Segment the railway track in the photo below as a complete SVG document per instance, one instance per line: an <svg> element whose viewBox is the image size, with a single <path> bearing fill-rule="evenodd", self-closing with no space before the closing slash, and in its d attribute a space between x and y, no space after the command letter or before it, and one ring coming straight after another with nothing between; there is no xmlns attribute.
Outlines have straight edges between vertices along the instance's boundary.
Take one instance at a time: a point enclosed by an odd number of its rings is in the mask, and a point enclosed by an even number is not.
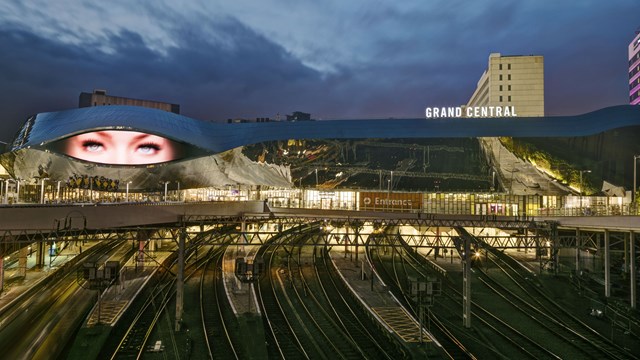
<svg viewBox="0 0 640 360"><path fill-rule="evenodd" d="M324 308L331 308L332 316L339 321L344 331L354 339L367 357L392 359L407 356L403 348L387 335L387 331L382 328L379 323L371 318L365 309L360 306L358 301L338 276L337 271L331 262L327 248L320 248L314 247L314 270L316 283L315 287L320 287L315 291L325 295L319 298L325 303Z"/></svg>
<svg viewBox="0 0 640 360"><path fill-rule="evenodd" d="M66 341L83 321L86 313L94 303L96 293L83 289L80 285L77 278L77 271L81 269L84 262L102 263L113 256L120 257L127 257L126 245L115 241L106 241L95 245L73 259L37 285L32 287L20 297L20 301L2 309L0 333L0 345L3 357L8 359L19 358L56 357L62 352ZM48 338L44 334L66 340L55 343L47 343ZM11 334L20 334L12 337Z"/></svg>
<svg viewBox="0 0 640 360"><path fill-rule="evenodd" d="M128 311L131 320L128 327L122 331L114 330L104 347L102 353L104 359L140 359L147 350L147 343L151 334L168 304L175 295L175 283L176 279L168 269L172 269L177 263L177 253L175 252L164 261L159 274L154 275L147 286L142 296L138 296L143 300L134 302ZM201 257L190 263L187 260L196 255L198 251L193 251L187 254L185 262L189 264L185 269L185 281L191 277L209 262L211 257L216 255L220 252L224 252L224 246L209 248L206 256ZM223 238L227 235L218 229L213 231L201 234L199 238L194 240L195 247L204 246L197 243L205 237L218 237ZM178 353L178 349L174 349L173 353Z"/></svg>
<svg viewBox="0 0 640 360"><path fill-rule="evenodd" d="M224 287L221 269L222 261L226 247L222 247L209 257L201 272L199 299L201 320L207 352L210 359L239 359L240 350L236 350L236 346L233 341L229 331L229 317L232 312L228 304Z"/></svg>
<svg viewBox="0 0 640 360"><path fill-rule="evenodd" d="M387 255L392 259L387 260L383 258L380 249L385 250L384 245L392 245L384 243L384 237L371 236L367 241L367 256L375 267L377 272L384 280L386 284L390 286L391 290L404 306L409 309L413 316L416 317L418 313L415 302L407 296L409 292L408 286L410 286L407 280L409 276L414 276L425 277L423 273L416 271L412 274L408 274L407 269L400 269L395 261L395 257L402 257L400 252L405 250L394 245L386 248ZM428 317L432 325L431 332L441 345L445 357L452 359L475 359L475 357L451 331L446 325L445 321L441 321L439 316L431 312ZM369 243L374 241L374 245ZM414 271L418 268L413 267Z"/></svg>
<svg viewBox="0 0 640 360"><path fill-rule="evenodd" d="M270 358L297 359L310 357L307 353L308 343L300 336L307 331L304 325L290 320L290 314L286 313L280 301L279 295L283 280L279 273L281 269L278 261L277 250L282 243L293 238L296 233L295 229L291 229L273 238L257 253L264 261L267 272L259 281L257 289L260 306L264 318L268 344L268 353Z"/></svg>
<svg viewBox="0 0 640 360"><path fill-rule="evenodd" d="M614 344L608 339L576 317L573 313L557 303L547 294L541 288L540 284L513 259L485 244L480 244L488 251L486 259L499 271L487 271L481 267L477 268L479 281L494 294L493 301L500 301L528 318L527 325L531 327L535 326L547 334L539 337L539 342L545 342L545 347L553 350L556 356L564 358L574 356L602 359L633 359L634 355ZM457 229L462 236L472 236L463 229ZM473 237L474 242L479 243L479 240ZM564 345L558 344L561 339ZM524 331L525 327L520 324Z"/></svg>

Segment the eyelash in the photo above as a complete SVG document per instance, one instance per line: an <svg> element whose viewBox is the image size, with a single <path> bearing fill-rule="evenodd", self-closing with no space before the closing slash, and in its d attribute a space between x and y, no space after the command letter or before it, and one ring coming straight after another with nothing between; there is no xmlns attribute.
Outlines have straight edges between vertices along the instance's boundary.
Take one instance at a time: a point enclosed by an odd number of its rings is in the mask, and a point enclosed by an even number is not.
<svg viewBox="0 0 640 360"><path fill-rule="evenodd" d="M137 146L137 148L146 147L152 148L153 149L157 151L158 151L162 148L157 144L153 143L142 143Z"/></svg>
<svg viewBox="0 0 640 360"><path fill-rule="evenodd" d="M92 146L97 146L104 147L104 145L102 142L94 140L89 139L82 142L82 147L86 149Z"/></svg>

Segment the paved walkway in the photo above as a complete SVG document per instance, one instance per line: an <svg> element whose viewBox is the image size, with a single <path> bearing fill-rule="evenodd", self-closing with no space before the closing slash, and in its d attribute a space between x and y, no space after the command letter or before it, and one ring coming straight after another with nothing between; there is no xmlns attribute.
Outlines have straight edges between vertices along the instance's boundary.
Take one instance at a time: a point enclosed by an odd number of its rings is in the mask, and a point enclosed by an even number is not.
<svg viewBox="0 0 640 360"><path fill-rule="evenodd" d="M405 342L420 342L419 324L398 302L385 285L372 270L371 266L367 261L364 252L358 253L358 263L349 253L345 258L345 251L334 248L330 253L332 260L346 284L371 313L388 331L394 333ZM429 342L433 339L428 332L423 329L422 338L423 342Z"/></svg>
<svg viewBox="0 0 640 360"><path fill-rule="evenodd" d="M243 258L248 262L252 262L254 257L260 246L243 245L245 246L232 246L228 247L223 259L223 275L225 290L226 294L236 316L248 314L260 315L260 310L257 301L257 297L255 291L254 284L241 282L235 275L235 263L237 258Z"/></svg>

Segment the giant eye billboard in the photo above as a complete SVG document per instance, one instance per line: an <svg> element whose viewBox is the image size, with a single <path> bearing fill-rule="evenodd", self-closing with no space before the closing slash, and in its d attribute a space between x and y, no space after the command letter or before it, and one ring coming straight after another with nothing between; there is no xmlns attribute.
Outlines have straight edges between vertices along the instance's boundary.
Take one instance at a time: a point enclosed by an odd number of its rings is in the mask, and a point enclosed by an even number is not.
<svg viewBox="0 0 640 360"><path fill-rule="evenodd" d="M90 132L77 135L61 140L52 148L57 148L60 152L77 159L103 164L120 165L142 165L162 163L180 159L185 156L185 145L160 136L134 131L103 130Z"/></svg>
<svg viewBox="0 0 640 360"><path fill-rule="evenodd" d="M203 187L242 184L253 185L290 186L290 173L286 167L252 162L237 149L230 146L218 147L216 139L230 139L229 134L222 131L209 123L154 109L126 106L110 106L76 109L52 113L43 113L30 117L24 124L5 153L0 154L0 161L14 179L33 183L45 178L47 182L59 182L71 188L94 189L109 191L119 191L123 189L151 191L164 189L167 183L169 189ZM80 185L69 179L89 179ZM113 183L121 186L101 186Z"/></svg>

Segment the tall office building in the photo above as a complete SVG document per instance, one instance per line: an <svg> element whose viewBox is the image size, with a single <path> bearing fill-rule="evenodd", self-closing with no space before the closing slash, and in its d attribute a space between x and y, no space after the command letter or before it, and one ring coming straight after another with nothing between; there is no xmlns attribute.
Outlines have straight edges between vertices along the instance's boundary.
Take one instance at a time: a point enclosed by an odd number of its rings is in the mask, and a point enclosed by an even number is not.
<svg viewBox="0 0 640 360"><path fill-rule="evenodd" d="M115 96L107 95L106 90L100 90L96 89L91 93L82 92L79 97L79 107L81 108L85 107L117 105L124 105L137 106L157 109L178 114L180 113L180 105L150 100L137 99Z"/></svg>
<svg viewBox="0 0 640 360"><path fill-rule="evenodd" d="M474 92L467 105L475 107L494 106L513 106L518 117L533 117L544 116L544 56L503 56L499 53L492 53L489 57L488 67L482 75Z"/></svg>
<svg viewBox="0 0 640 360"><path fill-rule="evenodd" d="M631 43L630 43L628 47L629 67L629 87L630 105L636 105L640 104L640 29L635 32L635 36Z"/></svg>

